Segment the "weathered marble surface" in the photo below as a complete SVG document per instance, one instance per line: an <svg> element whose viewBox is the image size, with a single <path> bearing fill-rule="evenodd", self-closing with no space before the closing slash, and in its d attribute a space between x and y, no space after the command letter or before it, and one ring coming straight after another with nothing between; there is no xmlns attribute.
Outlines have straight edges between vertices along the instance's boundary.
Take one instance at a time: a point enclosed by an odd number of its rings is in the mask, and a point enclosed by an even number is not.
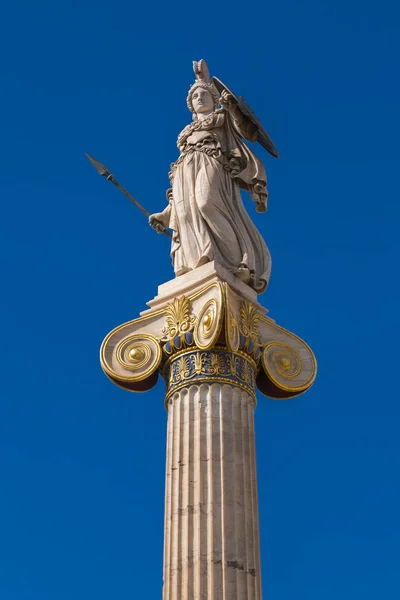
<svg viewBox="0 0 400 600"><path fill-rule="evenodd" d="M168 419L165 510L164 577L163 600L261 600L261 588L258 507L254 427L254 402L252 396L233 386L201 384L182 389L171 397L168 403Z"/></svg>

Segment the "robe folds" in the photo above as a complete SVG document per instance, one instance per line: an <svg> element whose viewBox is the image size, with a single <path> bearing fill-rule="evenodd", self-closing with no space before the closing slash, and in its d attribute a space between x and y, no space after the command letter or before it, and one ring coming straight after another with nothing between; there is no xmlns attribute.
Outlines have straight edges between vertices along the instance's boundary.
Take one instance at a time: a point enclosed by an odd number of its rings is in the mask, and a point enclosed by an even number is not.
<svg viewBox="0 0 400 600"><path fill-rule="evenodd" d="M242 137L252 140L255 134L254 125L244 118L237 123L226 110L220 109L202 120L196 121L184 129L178 137L179 158L171 167L170 177L172 186L172 193L170 197L171 210L169 226L173 231L171 254L176 275L182 274L210 261L214 260L235 274L239 266L246 265L252 275L251 285L261 294L268 284L271 267L271 257L265 242L247 213L239 189L245 189L261 209L266 205L267 196L265 171L263 165L243 141Z"/></svg>

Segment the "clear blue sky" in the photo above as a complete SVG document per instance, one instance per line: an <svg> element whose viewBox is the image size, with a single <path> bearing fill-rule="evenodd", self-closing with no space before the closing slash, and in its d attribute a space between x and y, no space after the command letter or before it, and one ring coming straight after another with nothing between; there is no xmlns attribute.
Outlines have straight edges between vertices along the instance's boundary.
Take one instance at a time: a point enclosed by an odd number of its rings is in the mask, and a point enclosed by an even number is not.
<svg viewBox="0 0 400 600"><path fill-rule="evenodd" d="M262 298L276 322L302 336L314 349L319 363L319 376L311 392L285 404L259 397L256 418L264 596L270 600L399 599L400 591L398 568L400 521L399 504L399 312L400 10L395 0L287 0L245 3L159 3L18 0L3 5L0 29L1 120L0 167L1 320L0 509L0 600L155 600L161 598L166 417L162 383L146 395L132 395L110 384L99 367L99 344L111 328L136 316L156 293L157 285L173 277L167 238L151 231L144 218L123 196L97 176L83 154L87 151L112 168L117 177L152 211L163 209L169 164L177 158L176 135L191 120L184 101L193 77L191 61L206 58L211 71L251 103L282 155L277 162L259 148L269 173L270 211L263 216L248 208L273 253L271 286Z"/></svg>

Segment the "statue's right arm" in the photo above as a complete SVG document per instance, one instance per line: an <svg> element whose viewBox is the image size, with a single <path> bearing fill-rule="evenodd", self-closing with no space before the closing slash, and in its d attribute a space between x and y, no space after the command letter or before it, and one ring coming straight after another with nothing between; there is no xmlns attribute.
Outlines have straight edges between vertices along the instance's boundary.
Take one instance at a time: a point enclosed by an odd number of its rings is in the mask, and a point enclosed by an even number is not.
<svg viewBox="0 0 400 600"><path fill-rule="evenodd" d="M172 189L167 191L167 196L169 203L163 211L159 213L155 213L149 216L149 223L151 227L155 229L158 233L162 233L169 225L171 213Z"/></svg>

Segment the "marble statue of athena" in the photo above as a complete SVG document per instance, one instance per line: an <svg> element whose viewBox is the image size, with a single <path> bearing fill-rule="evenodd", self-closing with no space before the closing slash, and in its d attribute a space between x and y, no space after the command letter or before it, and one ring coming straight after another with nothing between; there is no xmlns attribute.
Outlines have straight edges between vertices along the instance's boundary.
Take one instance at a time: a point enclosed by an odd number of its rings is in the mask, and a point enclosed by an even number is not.
<svg viewBox="0 0 400 600"><path fill-rule="evenodd" d="M211 80L205 61L193 62L196 80L190 88L187 99L187 105L193 116L192 122L179 134L177 143L180 154L176 162L172 164L170 175L171 187L167 192L168 205L163 212L151 215L149 219L150 225L160 232L169 227L173 232L171 255L176 277L212 261L217 262L261 294L267 287L271 269L271 257L266 244L247 213L242 200L240 190L248 191L259 213L267 210L266 174L263 164L243 140L259 141L276 157L277 152L255 116L241 98L237 99L217 78Z"/></svg>

